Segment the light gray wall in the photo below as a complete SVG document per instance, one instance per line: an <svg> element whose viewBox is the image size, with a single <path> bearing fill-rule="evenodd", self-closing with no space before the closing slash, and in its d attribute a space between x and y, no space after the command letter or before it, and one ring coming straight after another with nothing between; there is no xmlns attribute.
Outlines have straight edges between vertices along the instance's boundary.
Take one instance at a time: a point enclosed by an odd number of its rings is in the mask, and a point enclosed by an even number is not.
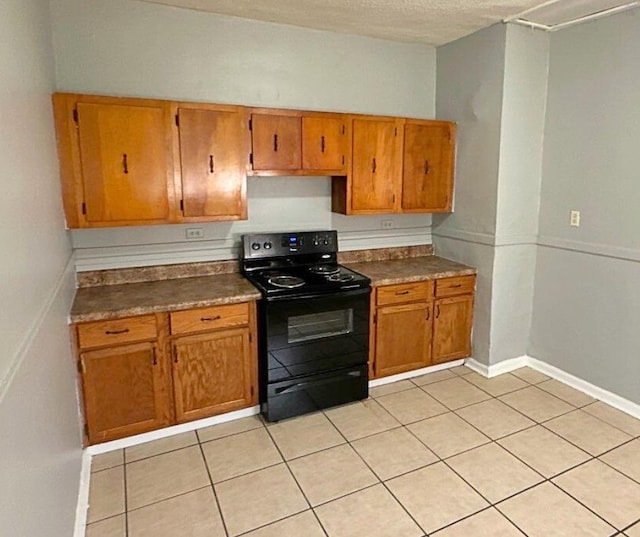
<svg viewBox="0 0 640 537"><path fill-rule="evenodd" d="M67 270L70 248L63 225L50 95L54 88L54 68L47 0L4 0L0 5L0 118L0 175L3 179L3 195L0 202L0 242L4 247L0 263L0 331L1 337L0 373L0 533L17 537L68 537L73 531L81 461L81 441L75 384L75 369L70 354L67 321L70 300L73 294L73 271Z"/></svg>
<svg viewBox="0 0 640 537"><path fill-rule="evenodd" d="M429 118L435 115L435 48L246 20L128 0L52 0L58 90L67 91L226 103L274 107L381 114ZM250 230L337 228L345 240L352 239L351 248L366 247L362 234L375 235L374 246L430 243L431 215L390 216L396 230L381 231L381 218L363 216L347 218L330 213L330 182L328 178L249 178L249 222L202 225L206 241L185 243L185 228L195 226L169 226L107 231L86 230L72 232L73 246L77 249L80 269L162 262L170 259L181 261L229 257L240 233ZM126 234L127 244L139 246L138 250L118 248Z"/></svg>
<svg viewBox="0 0 640 537"><path fill-rule="evenodd" d="M638 212L640 205L640 176L638 170L638 155L640 135L640 109L638 98L640 82L640 10L637 9L551 34L548 106L545 133L539 241L530 354L640 404L640 360L638 356L638 328L640 324L640 240ZM570 209L582 210L582 222L579 228L568 227Z"/></svg>
<svg viewBox="0 0 640 537"><path fill-rule="evenodd" d="M434 217L434 242L437 254L478 267L478 274L473 343L473 357L485 363L489 364L492 290L494 255L493 243L496 226L500 136L505 53L505 25L495 25L437 49L436 117L454 120L458 123L454 214Z"/></svg>

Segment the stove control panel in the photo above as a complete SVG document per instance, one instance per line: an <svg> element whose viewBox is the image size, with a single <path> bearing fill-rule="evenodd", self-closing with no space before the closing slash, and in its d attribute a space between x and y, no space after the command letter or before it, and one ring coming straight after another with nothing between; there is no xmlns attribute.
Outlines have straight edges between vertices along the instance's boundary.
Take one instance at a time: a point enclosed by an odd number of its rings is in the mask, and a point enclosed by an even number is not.
<svg viewBox="0 0 640 537"><path fill-rule="evenodd" d="M297 232L285 233L259 234L242 235L242 253L244 259L252 259L268 257L277 257L295 255L325 253L335 253L338 249L337 231L332 231Z"/></svg>

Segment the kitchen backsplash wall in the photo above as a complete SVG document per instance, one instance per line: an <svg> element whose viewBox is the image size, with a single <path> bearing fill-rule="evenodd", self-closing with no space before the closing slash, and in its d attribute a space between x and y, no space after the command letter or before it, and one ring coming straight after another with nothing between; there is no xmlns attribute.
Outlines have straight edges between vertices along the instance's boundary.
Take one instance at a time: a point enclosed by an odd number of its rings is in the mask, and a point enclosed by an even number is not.
<svg viewBox="0 0 640 537"><path fill-rule="evenodd" d="M278 107L433 118L435 114L435 48L252 21L128 0L51 0L58 89L64 91ZM431 243L431 215L413 215L344 217L330 212L330 178L301 178L252 178L248 179L249 221L242 222L73 231L72 238L79 270L164 263L226 259L234 255L239 235L244 232L323 228L339 229L342 250ZM205 236L203 241L185 241L185 229L202 226ZM382 220L392 220L392 229L382 229Z"/></svg>

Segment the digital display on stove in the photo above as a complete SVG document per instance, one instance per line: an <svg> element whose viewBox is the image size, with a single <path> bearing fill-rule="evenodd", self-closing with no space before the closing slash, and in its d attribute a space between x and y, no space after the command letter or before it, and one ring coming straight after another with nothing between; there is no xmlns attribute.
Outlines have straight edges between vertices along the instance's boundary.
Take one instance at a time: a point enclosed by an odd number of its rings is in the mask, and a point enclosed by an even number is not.
<svg viewBox="0 0 640 537"><path fill-rule="evenodd" d="M301 237L297 235L286 235L288 236L283 236L282 241L282 246L287 247L292 251L297 251L301 247L302 243Z"/></svg>

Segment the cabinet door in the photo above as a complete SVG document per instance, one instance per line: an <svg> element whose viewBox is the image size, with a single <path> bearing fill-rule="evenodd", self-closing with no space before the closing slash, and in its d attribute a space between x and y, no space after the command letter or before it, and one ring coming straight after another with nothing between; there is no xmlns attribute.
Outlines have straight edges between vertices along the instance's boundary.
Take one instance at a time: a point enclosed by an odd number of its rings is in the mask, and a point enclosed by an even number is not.
<svg viewBox="0 0 640 537"><path fill-rule="evenodd" d="M323 117L302 117L302 165L304 170L331 170L342 171L346 163L347 136L346 131L346 119Z"/></svg>
<svg viewBox="0 0 640 537"><path fill-rule="evenodd" d="M243 115L237 111L222 111L203 109L180 108L178 112L183 206L183 217L205 217L238 218L246 217L246 168L248 157L245 139L246 133Z"/></svg>
<svg viewBox="0 0 640 537"><path fill-rule="evenodd" d="M436 300L435 307L433 354L433 363L440 363L470 356L471 352L471 333L473 317L473 295L464 295L456 297Z"/></svg>
<svg viewBox="0 0 640 537"><path fill-rule="evenodd" d="M173 370L176 416L177 422L185 422L251 406L253 397L253 380L248 328L227 330L177 338L173 341Z"/></svg>
<svg viewBox="0 0 640 537"><path fill-rule="evenodd" d="M301 118L293 116L282 116L262 114L252 114L252 123L253 170L297 170L301 168Z"/></svg>
<svg viewBox="0 0 640 537"><path fill-rule="evenodd" d="M400 179L399 174L397 143L398 130L395 120L377 120L355 119L353 123L353 148L351 186L352 208L353 212L371 213L394 212L396 207L396 194Z"/></svg>
<svg viewBox="0 0 640 537"><path fill-rule="evenodd" d="M169 425L170 421L169 400L161 362L161 352L154 343L138 343L81 353L82 376L89 443L96 443L141 433Z"/></svg>
<svg viewBox="0 0 640 537"><path fill-rule="evenodd" d="M424 302L377 308L376 321L375 373L378 378L424 367L430 364L432 304Z"/></svg>
<svg viewBox="0 0 640 537"><path fill-rule="evenodd" d="M453 178L453 125L440 123L429 124L408 122L405 126L404 141L403 179L402 196L402 211L407 212L442 212L451 211Z"/></svg>
<svg viewBox="0 0 640 537"><path fill-rule="evenodd" d="M77 106L81 165L86 209L86 221L92 223L140 222L147 223L169 220L169 200L168 179L170 146L167 142L166 110L161 106L144 106L80 103Z"/></svg>

